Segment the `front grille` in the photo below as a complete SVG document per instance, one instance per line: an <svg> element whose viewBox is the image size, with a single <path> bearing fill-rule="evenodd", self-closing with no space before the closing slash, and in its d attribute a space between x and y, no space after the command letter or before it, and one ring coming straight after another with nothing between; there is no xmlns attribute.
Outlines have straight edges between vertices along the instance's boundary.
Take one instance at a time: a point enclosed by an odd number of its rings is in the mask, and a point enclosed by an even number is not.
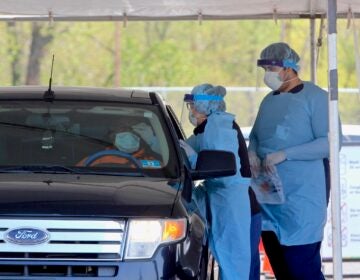
<svg viewBox="0 0 360 280"><path fill-rule="evenodd" d="M37 280L40 277L44 277L44 279L51 277L57 277L61 278L72 277L93 277L97 278L112 277L116 277L118 270L117 266L108 266L86 265L53 265L0 265L0 279L24 279L30 277L36 277Z"/></svg>
<svg viewBox="0 0 360 280"><path fill-rule="evenodd" d="M122 258L123 243L125 228L125 221L105 220L41 219L0 219L0 280L4 277L16 277L13 279L19 279L30 276L39 277L113 277L117 274L117 264ZM35 228L47 231L50 236L49 240L45 243L33 245L21 245L12 243L5 239L5 236L8 231L17 228Z"/></svg>

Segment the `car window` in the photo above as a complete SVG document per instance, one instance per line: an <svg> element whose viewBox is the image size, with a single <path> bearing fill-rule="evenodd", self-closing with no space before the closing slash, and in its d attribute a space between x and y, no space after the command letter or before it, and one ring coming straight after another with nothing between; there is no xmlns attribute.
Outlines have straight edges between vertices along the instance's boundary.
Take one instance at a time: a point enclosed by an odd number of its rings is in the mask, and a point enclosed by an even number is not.
<svg viewBox="0 0 360 280"><path fill-rule="evenodd" d="M167 105L166 107L172 123L176 131L177 136L179 139L183 139L185 138L185 134L178 119L177 119L176 115L171 106Z"/></svg>
<svg viewBox="0 0 360 280"><path fill-rule="evenodd" d="M157 106L142 104L110 103L89 101L85 102L75 101L56 101L52 102L32 101L0 101L0 166L62 166L75 167L81 170L93 170L107 172L114 172L141 173L147 176L158 176L175 177L177 168L173 148L169 143L169 134Z"/></svg>

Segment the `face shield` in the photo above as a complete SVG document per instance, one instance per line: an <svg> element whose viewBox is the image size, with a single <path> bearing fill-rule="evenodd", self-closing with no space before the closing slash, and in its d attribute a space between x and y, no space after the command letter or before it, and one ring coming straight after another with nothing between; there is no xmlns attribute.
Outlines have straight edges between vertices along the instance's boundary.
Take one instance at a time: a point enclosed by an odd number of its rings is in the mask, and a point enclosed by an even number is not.
<svg viewBox="0 0 360 280"><path fill-rule="evenodd" d="M185 94L184 96L181 113L180 122L183 129L186 135L191 135L191 131L195 128L194 127L189 120L189 116L191 111L194 107L194 95L190 94Z"/></svg>
<svg viewBox="0 0 360 280"><path fill-rule="evenodd" d="M291 68L295 71L298 71L299 69L299 65L298 67L297 63L292 60L287 59L283 60L278 60L264 59L261 59L257 60L257 66L263 67L264 68L273 66L277 66L283 68Z"/></svg>
<svg viewBox="0 0 360 280"><path fill-rule="evenodd" d="M183 128L186 134L186 135L190 135L193 129L197 126L196 121L196 115L201 114L206 116L210 115L214 108L218 108L220 104L218 102L223 100L223 96L216 95L198 94L185 94L184 96L182 108L180 121Z"/></svg>

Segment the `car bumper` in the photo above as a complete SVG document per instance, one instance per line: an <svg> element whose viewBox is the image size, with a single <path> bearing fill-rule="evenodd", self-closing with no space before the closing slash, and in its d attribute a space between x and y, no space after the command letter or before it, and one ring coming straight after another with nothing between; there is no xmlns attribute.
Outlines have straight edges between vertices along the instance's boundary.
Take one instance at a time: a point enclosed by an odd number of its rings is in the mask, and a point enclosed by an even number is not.
<svg viewBox="0 0 360 280"><path fill-rule="evenodd" d="M86 261L78 260L68 261L26 260L0 260L0 279L28 279L26 280L34 279L39 280L44 279L49 280L72 279L76 280L85 279L96 279L121 280L144 279L148 280L165 279L173 280L180 279L177 275L178 268L177 266L176 245L159 248L152 259L148 260L110 261Z"/></svg>

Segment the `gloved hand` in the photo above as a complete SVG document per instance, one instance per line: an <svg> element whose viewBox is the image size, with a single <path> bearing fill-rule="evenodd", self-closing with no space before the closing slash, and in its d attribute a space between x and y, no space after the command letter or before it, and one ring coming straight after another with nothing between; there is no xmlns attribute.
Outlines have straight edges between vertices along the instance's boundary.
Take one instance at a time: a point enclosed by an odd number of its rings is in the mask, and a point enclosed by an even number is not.
<svg viewBox="0 0 360 280"><path fill-rule="evenodd" d="M250 165L251 173L253 178L257 178L259 174L261 168L261 164L260 160L254 151L249 151L248 154Z"/></svg>
<svg viewBox="0 0 360 280"><path fill-rule="evenodd" d="M180 146L180 147L184 149L186 153L189 159L195 158L193 157L197 156L197 152L188 144L183 140L181 139L179 140Z"/></svg>
<svg viewBox="0 0 360 280"><path fill-rule="evenodd" d="M276 172L275 165L276 165L286 160L286 155L284 151L279 151L277 152L271 153L266 155L265 159L263 161L263 166L265 171L269 173L274 173Z"/></svg>

